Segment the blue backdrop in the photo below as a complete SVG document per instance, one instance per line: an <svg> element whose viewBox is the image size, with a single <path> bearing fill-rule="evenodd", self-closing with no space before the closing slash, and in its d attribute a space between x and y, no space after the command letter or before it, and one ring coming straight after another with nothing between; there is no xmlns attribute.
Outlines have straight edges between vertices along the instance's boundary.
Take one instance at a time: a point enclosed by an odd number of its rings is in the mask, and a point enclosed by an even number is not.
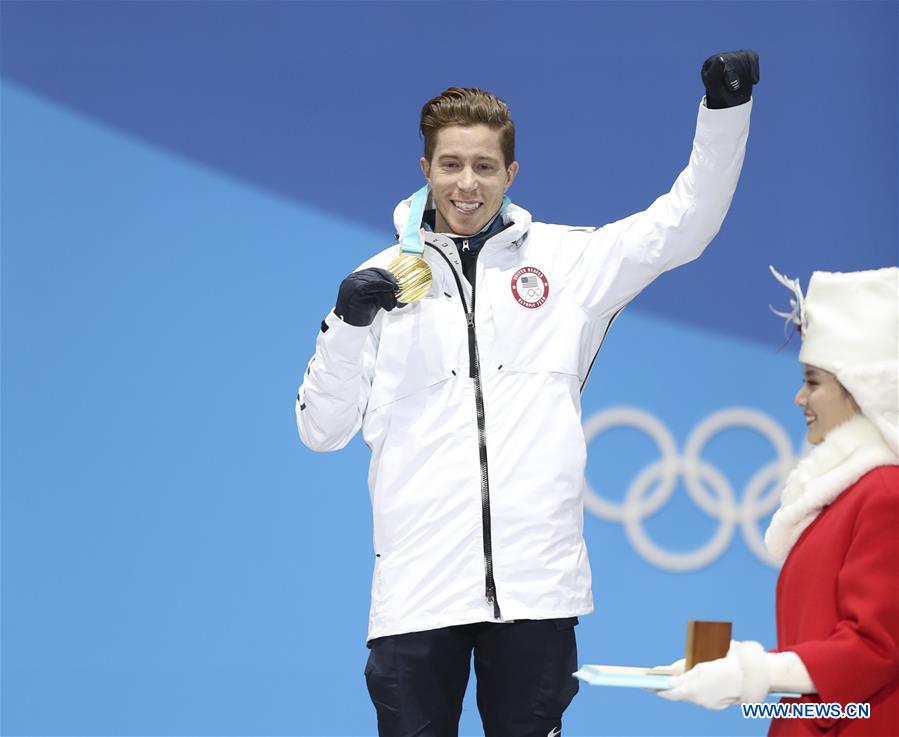
<svg viewBox="0 0 899 737"><path fill-rule="evenodd" d="M542 221L598 225L642 209L667 188L686 161L700 96L699 65L711 52L752 46L762 58L744 175L723 229L701 260L662 277L615 322L584 396L584 422L591 437L585 526L598 610L578 627L582 663L656 664L680 656L687 618L732 619L736 636L774 644L773 593L776 571L759 547L781 475L801 449L804 418L791 403L801 372L768 305L784 306L789 295L766 272L769 263L806 284L811 271L872 268L897 262L897 4L893 2L598 2L594 3L6 2L0 4L2 108L2 734L14 735L371 735L376 725L362 676L372 558L366 448L358 439L338 454L313 454L299 444L292 401L320 324L345 273L393 239L393 204L420 186L418 112L424 101L451 84L485 86L509 102L516 120L521 174L510 194ZM584 687L568 712L567 735L758 734L766 725L629 691ZM463 711L463 734L480 732L471 698ZM701 484L685 484L683 469L696 469Z"/></svg>

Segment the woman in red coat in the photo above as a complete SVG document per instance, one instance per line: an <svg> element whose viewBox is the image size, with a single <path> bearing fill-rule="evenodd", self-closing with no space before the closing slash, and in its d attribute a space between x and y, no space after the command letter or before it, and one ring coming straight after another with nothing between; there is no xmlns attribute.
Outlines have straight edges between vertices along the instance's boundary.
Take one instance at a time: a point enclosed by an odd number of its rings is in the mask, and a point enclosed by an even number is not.
<svg viewBox="0 0 899 737"><path fill-rule="evenodd" d="M765 540L770 553L784 562L776 588L778 651L768 653L756 642L733 642L726 658L699 665L675 679L673 689L658 694L670 700L686 700L715 710L737 702L758 703L770 692L793 692L803 696L782 701L804 718L773 718L769 735L899 736L899 439L897 433L899 354L899 268L851 273L814 273L805 299L797 283L773 273L794 292L792 320L799 326L803 341L799 357L804 366L804 381L794 401L804 410L812 451L800 461L788 478ZM847 717L854 704L868 704L868 718Z"/></svg>

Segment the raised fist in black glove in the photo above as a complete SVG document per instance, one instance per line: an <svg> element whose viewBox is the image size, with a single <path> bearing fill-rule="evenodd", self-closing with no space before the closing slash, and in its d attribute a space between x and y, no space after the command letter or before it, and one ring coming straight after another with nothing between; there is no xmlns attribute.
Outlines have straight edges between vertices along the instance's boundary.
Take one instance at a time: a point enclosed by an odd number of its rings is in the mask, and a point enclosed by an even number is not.
<svg viewBox="0 0 899 737"><path fill-rule="evenodd" d="M750 49L716 54L708 58L704 63L701 70L701 76L706 89L706 106L711 109L717 109L735 106L749 101L753 85L759 82L759 63L758 54Z"/></svg>
<svg viewBox="0 0 899 737"><path fill-rule="evenodd" d="M343 280L340 286L334 312L346 323L358 327L370 326L375 318L379 309L392 310L397 304L396 294L399 286L395 278L389 271L379 268L368 268L352 273Z"/></svg>

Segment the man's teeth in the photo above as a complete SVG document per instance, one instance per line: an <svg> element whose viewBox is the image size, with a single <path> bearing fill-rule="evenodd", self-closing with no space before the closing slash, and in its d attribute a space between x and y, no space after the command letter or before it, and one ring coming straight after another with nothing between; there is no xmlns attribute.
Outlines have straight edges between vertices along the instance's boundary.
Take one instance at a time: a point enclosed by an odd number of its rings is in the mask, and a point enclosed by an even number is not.
<svg viewBox="0 0 899 737"><path fill-rule="evenodd" d="M481 203L474 202L474 203L453 202L453 203L456 208L465 212L471 212L475 210L480 207Z"/></svg>

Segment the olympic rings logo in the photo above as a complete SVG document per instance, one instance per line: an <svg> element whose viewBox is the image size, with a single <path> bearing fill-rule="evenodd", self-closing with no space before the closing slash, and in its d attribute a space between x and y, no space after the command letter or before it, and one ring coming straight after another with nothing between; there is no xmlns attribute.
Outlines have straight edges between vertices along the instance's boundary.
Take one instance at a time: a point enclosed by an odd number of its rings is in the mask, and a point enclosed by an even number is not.
<svg viewBox="0 0 899 737"><path fill-rule="evenodd" d="M767 553L757 522L778 508L783 481L796 463L790 440L780 425L770 417L756 410L738 407L723 409L708 416L693 429L680 454L673 436L666 426L651 414L633 407L617 407L598 412L583 424L586 443L611 429L624 426L641 430L655 442L662 457L643 468L632 481L621 504L602 499L587 481L585 499L586 508L601 519L621 523L631 544L644 559L660 568L671 571L690 571L709 565L728 548L738 525L749 548L760 560L773 566L778 563ZM710 540L690 552L674 552L664 549L650 538L643 526L643 520L654 514L671 499L681 478L692 502L707 515L718 520L718 528ZM770 443L776 454L775 459L755 471L746 484L739 503L729 480L715 467L701 457L703 447L717 434L732 428L744 428L757 432Z"/></svg>

